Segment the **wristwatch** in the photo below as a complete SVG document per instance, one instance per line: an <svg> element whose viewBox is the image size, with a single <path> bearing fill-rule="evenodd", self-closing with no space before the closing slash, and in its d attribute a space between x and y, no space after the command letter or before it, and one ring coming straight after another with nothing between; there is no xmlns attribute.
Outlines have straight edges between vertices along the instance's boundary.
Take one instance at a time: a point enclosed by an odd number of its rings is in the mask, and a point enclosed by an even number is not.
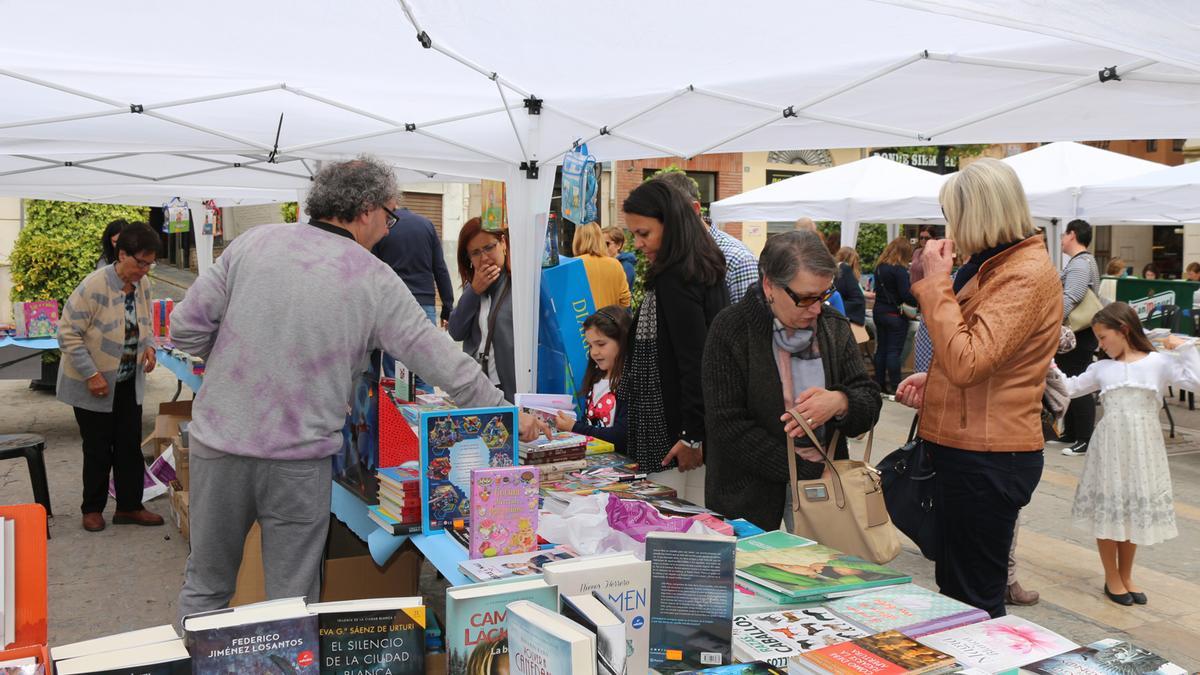
<svg viewBox="0 0 1200 675"><path fill-rule="evenodd" d="M704 443L701 441L691 441L683 439L680 439L680 442L691 449L700 449Z"/></svg>

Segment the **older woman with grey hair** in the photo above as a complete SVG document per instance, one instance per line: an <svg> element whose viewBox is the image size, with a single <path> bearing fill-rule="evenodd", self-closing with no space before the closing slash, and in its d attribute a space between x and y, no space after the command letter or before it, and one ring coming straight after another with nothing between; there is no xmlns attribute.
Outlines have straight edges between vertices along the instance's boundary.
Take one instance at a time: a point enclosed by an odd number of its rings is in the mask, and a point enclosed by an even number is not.
<svg viewBox="0 0 1200 675"><path fill-rule="evenodd" d="M801 230L771 237L759 259L760 283L750 289L742 300L719 314L710 329L702 363L708 443L705 505L729 517L742 517L767 530L777 529L785 516L790 521L788 481L787 434L803 439L804 432L783 421L790 408L808 420L824 443L835 429L841 431L834 457L847 458L846 436L858 436L874 427L882 404L878 386L868 375L847 319L825 303L832 293L837 266L819 235ZM797 440L801 478L814 478L823 471L819 452Z"/></svg>

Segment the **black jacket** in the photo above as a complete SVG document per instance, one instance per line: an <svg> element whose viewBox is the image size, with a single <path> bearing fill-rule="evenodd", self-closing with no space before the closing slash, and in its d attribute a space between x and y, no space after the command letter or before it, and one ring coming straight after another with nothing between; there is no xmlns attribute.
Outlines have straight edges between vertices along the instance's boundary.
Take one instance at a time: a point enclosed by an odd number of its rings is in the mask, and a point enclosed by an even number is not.
<svg viewBox="0 0 1200 675"><path fill-rule="evenodd" d="M838 272L835 278L835 288L842 298L846 317L852 322L859 325L865 325L866 317L866 302L865 297L851 266L841 262L838 266Z"/></svg>
<svg viewBox="0 0 1200 675"><path fill-rule="evenodd" d="M773 341L773 316L757 284L749 290L743 300L720 314L709 331L703 366L703 385L707 416L706 471L706 506L729 517L743 517L766 530L778 529L783 516L786 489L789 479L786 438L780 417L785 411L782 382L777 369ZM882 405L878 387L868 375L847 319L830 306L824 306L816 325L816 337L822 357L827 389L846 393L850 411L840 423L832 419L828 424L842 431L834 458L847 458L846 436L859 436L874 427ZM815 478L821 474L823 465L798 458L800 478Z"/></svg>
<svg viewBox="0 0 1200 675"><path fill-rule="evenodd" d="M916 306L917 302L911 293L910 278L908 269L899 265L881 264L876 266L875 275L875 287L876 295L874 309L875 314L899 314L898 305L902 303Z"/></svg>
<svg viewBox="0 0 1200 675"><path fill-rule="evenodd" d="M396 214L399 218L388 234L373 247L372 252L391 267L404 282L419 304L425 306L434 305L436 300L435 290L442 300L441 316L442 320L449 320L454 304L454 297L451 279L445 262L442 243L432 222L428 219L407 209L397 209Z"/></svg>

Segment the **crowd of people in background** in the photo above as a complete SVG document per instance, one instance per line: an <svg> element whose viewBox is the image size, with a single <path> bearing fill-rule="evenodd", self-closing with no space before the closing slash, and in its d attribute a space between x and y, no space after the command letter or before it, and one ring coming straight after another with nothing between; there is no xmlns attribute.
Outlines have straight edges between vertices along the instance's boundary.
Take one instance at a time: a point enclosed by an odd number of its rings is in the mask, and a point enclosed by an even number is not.
<svg viewBox="0 0 1200 675"><path fill-rule="evenodd" d="M886 243L866 286L859 252L806 218L768 240L759 258L740 241L705 221L697 184L681 172L667 171L632 190L621 205L625 228L583 224L575 229L571 252L582 260L596 311L581 324L589 359L578 389L582 415L559 415L555 427L608 440L681 497L768 529L793 527L788 454L794 438L799 479L819 477L826 461L800 427L809 426L837 459L848 457L848 441L875 427L886 395L918 411L917 435L935 464L936 576L940 591L1000 617L1006 604L1032 604L1038 598L1014 580L1018 516L1041 480L1046 436L1043 420L1047 377L1073 399L1065 414L1066 455L1088 455L1073 509L1076 522L1094 532L1106 577L1104 594L1122 605L1147 602L1131 574L1135 549L1175 536L1169 477L1155 411L1165 385L1200 387L1200 359L1191 343L1170 340L1161 354L1147 341L1137 317L1100 276L1087 221L1070 221L1058 241L1066 263L1057 273L1015 173L1002 162L981 158L947 179L940 193L946 236L929 227ZM243 537L255 519L262 525L267 592L272 598L315 594L330 492L330 455L337 452L351 377L372 352L386 351L466 407L512 402L518 389L508 233L485 229L479 217L464 223L455 249L461 285L457 299L432 222L402 207L391 169L370 157L328 165L316 176L307 200L308 223L263 226L241 236L197 280L171 318L175 345L207 360L206 384L196 398L191 429L191 552L179 615L225 606L233 593ZM140 424L144 377L155 365L145 276L156 260L159 235L146 224L114 221L104 233L102 259L62 308L59 398L75 408L83 444L84 528L102 530L109 470L116 477L117 523L162 524L141 505ZM290 384L266 371L280 354L306 375ZM1073 330L1071 318L1093 293L1108 305ZM524 440L551 430L523 413L519 431ZM1121 405L1096 425L1096 393ZM902 366L911 344L916 368L905 379ZM1125 275L1129 265L1113 258L1107 275ZM1187 278L1200 281L1200 264L1192 264ZM862 348L874 339L873 360Z"/></svg>

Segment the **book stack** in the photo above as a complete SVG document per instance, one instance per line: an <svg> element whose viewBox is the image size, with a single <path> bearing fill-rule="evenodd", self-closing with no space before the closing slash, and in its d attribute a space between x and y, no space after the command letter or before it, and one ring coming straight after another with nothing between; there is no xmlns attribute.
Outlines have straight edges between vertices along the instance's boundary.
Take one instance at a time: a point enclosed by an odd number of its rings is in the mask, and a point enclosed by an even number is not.
<svg viewBox="0 0 1200 675"><path fill-rule="evenodd" d="M955 672L959 669L955 657L918 642L896 631L887 631L807 652L793 659L789 664L789 672L793 675L902 675L928 675Z"/></svg>
<svg viewBox="0 0 1200 675"><path fill-rule="evenodd" d="M586 459L578 459L541 464L537 465L541 471L541 480L545 482L554 482L568 480L573 473L587 469L588 465Z"/></svg>
<svg viewBox="0 0 1200 675"><path fill-rule="evenodd" d="M164 625L156 627L55 647L50 652L56 672L62 675L77 675L113 672L135 672L150 675L189 675L192 671L190 654L171 626Z"/></svg>
<svg viewBox="0 0 1200 675"><path fill-rule="evenodd" d="M369 507L369 516L381 527L393 534L406 534L420 531L421 521L421 503L419 474L417 470L407 467L380 468L376 474L379 486L377 495L379 504Z"/></svg>
<svg viewBox="0 0 1200 675"><path fill-rule="evenodd" d="M588 437L568 432L557 432L549 439L541 437L532 442L520 442L519 454L520 464L542 464L584 459L586 455L586 446L588 442Z"/></svg>

